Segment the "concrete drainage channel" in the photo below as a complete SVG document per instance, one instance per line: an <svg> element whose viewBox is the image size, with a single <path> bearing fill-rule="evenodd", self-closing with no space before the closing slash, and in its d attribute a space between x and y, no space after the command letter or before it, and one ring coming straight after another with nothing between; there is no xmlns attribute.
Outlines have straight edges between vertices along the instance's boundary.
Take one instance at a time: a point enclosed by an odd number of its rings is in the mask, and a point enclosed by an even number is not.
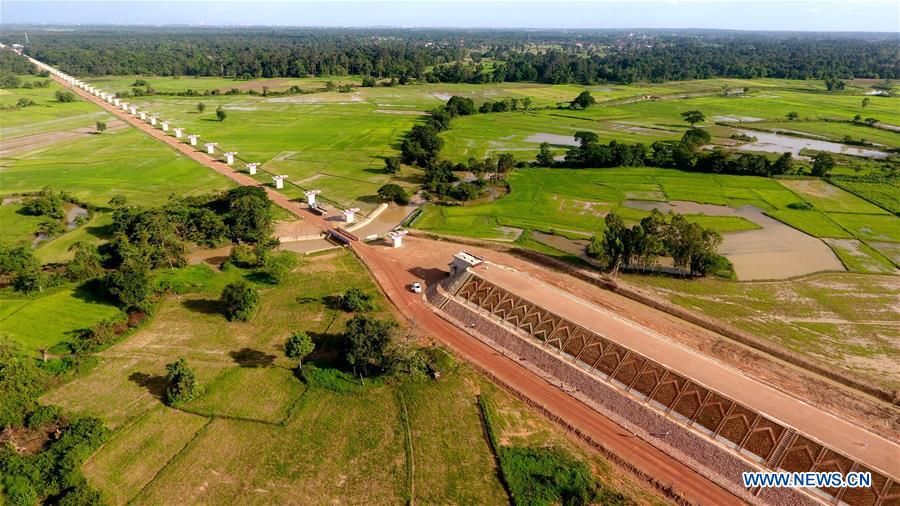
<svg viewBox="0 0 900 506"><path fill-rule="evenodd" d="M568 353L549 344L533 336L537 326L544 325L555 315L543 314L529 324L524 322L526 312L511 302L516 294L499 293L487 303L484 289L495 290L471 272L465 271L427 289L426 298L445 319L525 367L631 432L747 502L755 504L817 504L821 501L865 505L887 504L900 496L900 484L886 474L873 471L873 486L868 489L816 489L808 493L786 488L746 489L741 481L741 473L747 471L834 471L869 470L864 465L841 454L790 427L783 426L709 389L704 389L696 395L703 402L685 403L691 381L678 383L678 394L660 395L666 386L666 378L681 377L664 370L649 387L639 388L640 379L636 373L619 382L619 371L626 370L627 355L609 366L607 379L600 377L601 359L595 360L596 369L581 363ZM709 420L710 398L719 402L719 419ZM645 371L652 362L645 359L636 370ZM554 328L566 325L557 318ZM538 306L528 303L534 315ZM480 289L482 298L473 296Z"/></svg>

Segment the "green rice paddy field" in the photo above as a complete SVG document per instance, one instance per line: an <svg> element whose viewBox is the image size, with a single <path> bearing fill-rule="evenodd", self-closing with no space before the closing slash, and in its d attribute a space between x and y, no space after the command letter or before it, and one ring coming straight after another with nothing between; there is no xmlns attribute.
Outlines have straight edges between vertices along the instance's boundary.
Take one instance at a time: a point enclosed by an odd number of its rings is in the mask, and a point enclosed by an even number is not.
<svg viewBox="0 0 900 506"><path fill-rule="evenodd" d="M375 294L377 290L363 266L348 252L338 252L306 258L283 285L262 288L262 311L249 323L228 323L213 307L220 285L240 273L216 272L206 265L190 266L168 275L193 287L165 301L152 322L127 339L100 354L101 363L94 371L48 394L45 399L74 412L97 415L115 430L111 439L83 466L87 479L113 504L256 502L327 502L382 504L403 502L499 504L507 501L485 438L474 396L488 391L503 409L503 435L522 444L563 446L591 464L604 483L642 502L658 502L596 455L579 447L543 419L463 365L456 365L438 380L359 380L347 375L337 383L302 382L291 370L294 364L283 356L282 343L293 331L304 330L313 336L322 352L314 353L304 366L332 372L328 347L342 330L348 314L329 307L326 299L354 286ZM176 410L163 406L159 397L164 364L183 356L194 367L205 390L200 397ZM378 295L375 316L388 316L389 303Z"/></svg>
<svg viewBox="0 0 900 506"><path fill-rule="evenodd" d="M881 149L900 146L900 133L844 122L857 114L891 125L900 125L900 98L872 96L864 109L861 104L866 89L852 87L842 94L825 94L821 81L713 80L653 85L591 86L512 83L484 85L434 84L354 89L349 93L325 92L273 97L243 94L202 97L149 96L128 99L226 150L235 150L243 161L264 162L258 180L269 183L269 174L287 174L292 184L284 192L297 198L305 188L324 189L324 197L342 206L360 206L364 212L376 206L375 190L388 181L413 189L421 183L421 171L407 166L394 176L382 173L383 157L396 155L402 137L424 114L454 95L470 96L478 103L507 97L532 99L532 110L477 115L454 119L441 155L457 161L498 152L511 152L521 159L533 159L543 133L569 138L576 130L593 130L603 139L647 143L680 137L687 127L678 114L684 110L701 109L717 144L734 144L728 137L743 126L765 129L788 129L833 140L849 135L883 145ZM827 242L850 271L888 276L853 278L854 290L876 294L898 294L896 268L900 263L900 225L896 216L898 187L886 183L838 182L842 188L817 180L785 180L702 174L647 168L601 170L521 169L508 176L511 192L496 199L450 208L430 206L414 226L444 234L513 240L523 228L585 238L602 230L603 216L612 209L634 222L647 212L623 205L627 201L687 201L728 206L755 205L774 218ZM99 108L85 102L62 104L53 100L56 84L49 88L0 90L0 105L11 106L22 96L32 97L38 106L0 112L0 137L30 140L0 157L0 194L7 195L50 187L67 190L100 207L114 194L121 193L138 206L160 204L171 194L189 194L229 187L225 180L137 132L113 121L102 135L87 133L97 121L111 118ZM35 347L64 342L66 332L90 325L116 311L79 296L76 286L27 299L1 293L0 330ZM317 91L328 81L356 83L356 77L236 81L229 79L152 77L142 77L158 90L284 89L294 85ZM675 301L738 324L745 315L733 305L698 304L691 290L719 290L710 283L667 279L664 293ZM110 215L102 209L90 223L37 247L37 257L47 262L66 260L68 246L77 239L100 240ZM829 332L773 320L753 330L777 340L784 336L799 336L788 346L798 348L803 339L827 344ZM3 241L28 241L39 221L20 214L16 203L0 206ZM745 218L695 215L690 218L727 234L759 227ZM556 108L587 87L599 102L583 112ZM778 290L773 284L715 281L745 295ZM887 315L870 342L896 342L896 315ZM81 316L76 321L51 324L33 320L32 314L51 313L58 308ZM138 75L91 80L106 91L126 91ZM847 328L866 329L865 312L843 314ZM753 90L748 96L722 96L723 85ZM529 239L526 246L565 256L551 247ZM861 355L862 346L847 346L849 360ZM828 282L820 287L826 297L840 292ZM857 333L844 333L847 342L868 342ZM228 113L224 122L215 121L215 109L220 106ZM787 208L807 201L814 209L804 211ZM875 170L885 163L863 162L863 171ZM784 116L794 110L801 118L788 123ZM201 100L207 107L201 115L195 108ZM557 155L566 149L554 139ZM857 275L833 273L837 280ZM829 318L826 305L816 307ZM647 94L659 99L640 100Z"/></svg>

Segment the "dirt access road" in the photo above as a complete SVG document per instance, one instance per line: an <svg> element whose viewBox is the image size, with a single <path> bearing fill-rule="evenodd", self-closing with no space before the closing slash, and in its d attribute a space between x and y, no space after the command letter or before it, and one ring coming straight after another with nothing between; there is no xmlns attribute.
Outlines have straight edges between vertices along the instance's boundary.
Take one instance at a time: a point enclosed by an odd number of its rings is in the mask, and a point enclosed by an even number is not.
<svg viewBox="0 0 900 506"><path fill-rule="evenodd" d="M499 354L486 345L472 338L434 313L419 294L412 294L406 286L418 277L375 247L354 241L351 246L368 268L388 297L401 313L425 333L434 336L469 361L493 373L498 379L514 387L521 394L559 416L572 426L605 445L608 449L663 484L669 485L687 501L697 504L723 505L743 503L740 499L648 443L640 439L553 385L538 377L517 363ZM185 143L82 90L57 79L63 85L69 87L83 98L96 104L111 114L203 165L208 167L241 185L262 186L255 180ZM327 230L333 227L322 218L307 211L299 204L271 188L263 186L273 202L300 218Z"/></svg>

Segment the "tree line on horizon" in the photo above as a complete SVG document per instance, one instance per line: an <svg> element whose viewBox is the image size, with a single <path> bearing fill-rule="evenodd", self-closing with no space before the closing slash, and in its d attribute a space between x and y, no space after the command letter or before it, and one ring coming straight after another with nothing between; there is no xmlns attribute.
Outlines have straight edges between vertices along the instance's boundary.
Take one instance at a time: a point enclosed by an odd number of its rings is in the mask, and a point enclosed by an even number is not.
<svg viewBox="0 0 900 506"><path fill-rule="evenodd" d="M312 75L360 75L378 78L469 83L529 81L547 83L588 83L685 80L724 77L738 78L843 79L854 77L893 79L900 77L900 43L895 38L841 34L792 34L733 32L674 33L646 32L635 35L619 31L533 32L493 30L443 30L247 29L108 28L91 27L66 31L30 30L31 43L25 48L30 55L78 75L119 75L132 74L250 78L306 77ZM0 38L5 43L18 42L18 34L13 29Z"/></svg>

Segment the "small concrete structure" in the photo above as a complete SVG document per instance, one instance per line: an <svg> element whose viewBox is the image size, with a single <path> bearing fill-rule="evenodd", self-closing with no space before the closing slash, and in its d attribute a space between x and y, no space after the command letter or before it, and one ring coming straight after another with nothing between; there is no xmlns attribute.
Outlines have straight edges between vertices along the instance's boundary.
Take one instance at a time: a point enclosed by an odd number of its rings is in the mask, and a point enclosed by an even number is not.
<svg viewBox="0 0 900 506"><path fill-rule="evenodd" d="M344 215L346 224L352 224L355 220L355 214L360 210L357 208L350 208L342 211Z"/></svg>
<svg viewBox="0 0 900 506"><path fill-rule="evenodd" d="M144 111L140 111L139 115L141 120L146 121L147 119L147 113Z"/></svg>
<svg viewBox="0 0 900 506"><path fill-rule="evenodd" d="M191 146L196 146L199 136L197 135L189 135L188 137Z"/></svg>
<svg viewBox="0 0 900 506"><path fill-rule="evenodd" d="M385 235L390 241L393 248L400 248L402 245L402 240L409 232L405 230L396 230L390 232Z"/></svg>
<svg viewBox="0 0 900 506"><path fill-rule="evenodd" d="M170 122L168 121L163 121L162 120L161 125L163 131L168 131L169 129Z"/></svg>
<svg viewBox="0 0 900 506"><path fill-rule="evenodd" d="M176 138L181 140L184 129L185 128L175 127L177 128L173 128L174 133Z"/></svg>
<svg viewBox="0 0 900 506"><path fill-rule="evenodd" d="M113 96L112 94L108 94L107 97L107 102L111 104L116 100Z"/></svg>
<svg viewBox="0 0 900 506"><path fill-rule="evenodd" d="M130 107L130 111L131 115L136 116L137 114L137 107L133 105Z"/></svg>
<svg viewBox="0 0 900 506"><path fill-rule="evenodd" d="M454 256L453 259L449 265L451 275L455 275L462 272L466 269L483 263L483 259L474 255L468 253L464 251L461 251Z"/></svg>
<svg viewBox="0 0 900 506"><path fill-rule="evenodd" d="M127 102L121 102L121 106L123 111L128 111L129 105Z"/></svg>
<svg viewBox="0 0 900 506"><path fill-rule="evenodd" d="M154 115L152 115L148 118L150 119L150 123L152 126L156 126L157 121L159 117L160 116Z"/></svg>
<svg viewBox="0 0 900 506"><path fill-rule="evenodd" d="M274 180L276 189L283 189L284 185L284 181L289 176L285 175L276 175L271 177Z"/></svg>
<svg viewBox="0 0 900 506"><path fill-rule="evenodd" d="M224 154L226 163L230 165L234 163L234 155L238 154L236 153L238 152L225 152Z"/></svg>
<svg viewBox="0 0 900 506"><path fill-rule="evenodd" d="M257 163L247 163L246 166L247 170L250 175L255 175L257 172L257 167L261 164Z"/></svg>
<svg viewBox="0 0 900 506"><path fill-rule="evenodd" d="M120 105L121 100L118 98L113 98L113 104L117 107L121 106Z"/></svg>
<svg viewBox="0 0 900 506"><path fill-rule="evenodd" d="M305 196L307 197L307 201L309 208L313 209L317 208L317 200L316 202L317 195L321 193L321 190L309 190L304 192Z"/></svg>
<svg viewBox="0 0 900 506"><path fill-rule="evenodd" d="M216 146L217 146L217 143L206 143L204 146L206 147L208 155L209 154L213 154Z"/></svg>

